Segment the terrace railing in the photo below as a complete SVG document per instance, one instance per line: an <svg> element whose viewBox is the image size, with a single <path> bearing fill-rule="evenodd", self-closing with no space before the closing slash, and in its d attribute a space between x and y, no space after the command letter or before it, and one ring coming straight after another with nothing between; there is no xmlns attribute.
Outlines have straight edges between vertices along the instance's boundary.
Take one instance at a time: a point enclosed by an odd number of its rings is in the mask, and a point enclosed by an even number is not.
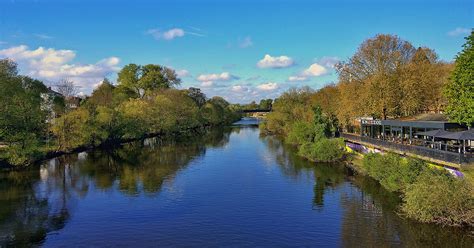
<svg viewBox="0 0 474 248"><path fill-rule="evenodd" d="M371 144L382 148L386 148L398 151L404 153L411 153L417 155L439 160L452 163L459 164L465 164L474 163L474 158L473 154L465 153L459 153L420 146L403 144L382 140L372 138L358 135L354 134L345 133L341 133L341 137L350 141L356 142L363 142Z"/></svg>

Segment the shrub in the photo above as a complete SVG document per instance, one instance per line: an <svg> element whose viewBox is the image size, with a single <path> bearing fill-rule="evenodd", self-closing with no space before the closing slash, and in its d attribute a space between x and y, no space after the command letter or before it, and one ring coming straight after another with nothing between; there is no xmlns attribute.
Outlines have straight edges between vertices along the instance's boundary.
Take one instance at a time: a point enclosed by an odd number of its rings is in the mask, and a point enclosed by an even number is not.
<svg viewBox="0 0 474 248"><path fill-rule="evenodd" d="M380 182L383 187L390 191L400 191L409 185L413 183L426 165L421 161L413 159L407 159L395 154L390 154L384 155L376 153L368 154L364 157L363 166L366 171L367 171L368 175Z"/></svg>
<svg viewBox="0 0 474 248"><path fill-rule="evenodd" d="M300 146L298 153L299 155L308 159L309 160L317 162L333 162L342 159L344 155L344 150L345 144L343 139L330 139L324 138L313 142L307 142Z"/></svg>
<svg viewBox="0 0 474 248"><path fill-rule="evenodd" d="M310 143L314 141L315 135L314 125L310 124L311 123L301 121L297 121L299 122L294 123L288 134L286 141L291 144L297 145L301 145L306 143Z"/></svg>
<svg viewBox="0 0 474 248"><path fill-rule="evenodd" d="M455 178L443 171L429 170L425 170L412 185L408 185L404 193L402 210L406 216L422 222L436 223L446 225L459 226L463 225L474 226L474 198L472 193L474 189L466 180Z"/></svg>

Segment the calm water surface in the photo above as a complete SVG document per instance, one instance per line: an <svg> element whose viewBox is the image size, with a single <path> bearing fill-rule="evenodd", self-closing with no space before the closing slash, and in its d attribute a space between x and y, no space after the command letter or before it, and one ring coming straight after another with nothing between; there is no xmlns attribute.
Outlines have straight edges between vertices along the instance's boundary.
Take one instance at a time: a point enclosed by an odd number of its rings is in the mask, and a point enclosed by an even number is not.
<svg viewBox="0 0 474 248"><path fill-rule="evenodd" d="M398 197L382 189L373 181L364 177L354 176L341 165L313 164L297 157L292 149L274 137L260 137L258 128L244 125L253 123L247 120L232 128L214 131L201 137L175 138L171 140L153 139L125 145L111 151L101 150L56 158L28 171L0 173L0 247L7 246L85 247L162 246L210 247L217 246L244 247L264 246L273 247L300 246L323 247L473 247L473 238L465 231L418 224L403 219L395 214L399 202Z"/></svg>

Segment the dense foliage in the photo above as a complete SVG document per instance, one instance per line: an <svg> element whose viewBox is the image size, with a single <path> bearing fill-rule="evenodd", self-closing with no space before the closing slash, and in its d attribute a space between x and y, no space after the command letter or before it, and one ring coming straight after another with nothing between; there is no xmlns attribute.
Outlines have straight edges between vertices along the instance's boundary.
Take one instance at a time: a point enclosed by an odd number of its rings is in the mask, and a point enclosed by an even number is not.
<svg viewBox="0 0 474 248"><path fill-rule="evenodd" d="M459 179L452 176L444 170L429 167L425 162L419 160L407 158L403 158L395 154L390 154L384 155L377 153L365 155L363 162L363 167L367 171L368 175L375 179L387 190L399 192L402 194L403 202L401 209L402 213L408 217L424 222L436 223L446 225L461 226L463 225L474 226L474 197L472 193L474 189L465 179Z"/></svg>
<svg viewBox="0 0 474 248"><path fill-rule="evenodd" d="M344 155L344 142L340 139L333 139L336 129L336 120L329 114L323 112L319 104L311 102L314 92L307 87L302 89L293 89L286 92L274 102L272 112L267 115L266 121L261 124L261 128L264 133L271 133L284 136L287 142L298 147L298 154L312 161L323 162L330 162L340 160Z"/></svg>
<svg viewBox="0 0 474 248"><path fill-rule="evenodd" d="M151 135L180 132L202 128L208 126L217 126L230 123L240 118L239 109L220 97L207 98L198 88L179 90L172 87L181 82L173 70L157 65L149 65L143 66L132 64L125 66L119 73L118 85L114 86L106 79L93 91L92 95L84 99L79 99L72 94L67 96L56 93L45 87L41 81L17 75L16 64L6 59L0 61L0 86L3 90L0 105L0 159L14 165L25 164L47 152L56 151L68 151L87 146L95 146L109 142L116 142L121 140L142 138ZM63 92L74 92L72 88L64 84ZM79 106L68 104L76 101L80 102ZM62 100L55 99L59 95ZM54 95L52 100L50 95Z"/></svg>
<svg viewBox="0 0 474 248"><path fill-rule="evenodd" d="M474 199L473 195L474 189L465 179L460 179L454 178L448 174L433 170L429 170L421 174L414 183L408 186L404 193L404 203L402 207L403 212L409 217L424 222L432 222L446 225L459 226L463 225L474 226Z"/></svg>
<svg viewBox="0 0 474 248"><path fill-rule="evenodd" d="M463 50L457 55L454 69L449 82L445 87L445 91L448 101L446 112L452 120L472 127L474 123L474 31L471 31L470 36L466 38L466 42L463 46Z"/></svg>
<svg viewBox="0 0 474 248"><path fill-rule="evenodd" d="M354 120L358 117L369 116L380 119L406 117L426 112L441 112L446 109L451 119L468 125L472 124L474 116L473 53L474 32L467 40L463 50L457 57L454 72L450 75L453 70L453 65L438 60L437 54L431 49L424 47L415 48L412 44L393 35L378 35L363 42L354 55L348 60L335 65L340 79L338 83L327 85L315 92L309 88L292 89L284 93L274 101L272 108L261 128L264 133L269 133L283 136L287 142L298 147L298 154L313 161L334 161L344 156L342 141L333 138L339 130L355 131ZM467 180L458 180L443 172L430 169L426 163L419 160L403 158L394 154L383 155L377 154L368 154L364 159L362 169L375 179L387 190L401 193L404 200L402 207L403 213L409 217L425 222L431 222L449 225L473 225L474 207L473 189Z"/></svg>

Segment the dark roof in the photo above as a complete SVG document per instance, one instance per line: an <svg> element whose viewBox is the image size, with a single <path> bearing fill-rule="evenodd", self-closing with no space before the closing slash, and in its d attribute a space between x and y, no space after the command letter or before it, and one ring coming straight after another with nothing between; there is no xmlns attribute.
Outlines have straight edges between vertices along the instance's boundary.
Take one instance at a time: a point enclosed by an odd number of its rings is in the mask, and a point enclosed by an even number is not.
<svg viewBox="0 0 474 248"><path fill-rule="evenodd" d="M455 140L474 140L474 130L471 129L471 130L462 131L458 132L448 132L444 134L437 136L435 137L441 138Z"/></svg>
<svg viewBox="0 0 474 248"><path fill-rule="evenodd" d="M416 133L416 135L420 135L434 137L438 137L440 135L448 134L452 132L445 131L441 129L437 129L439 130L433 130L424 132L420 132Z"/></svg>
<svg viewBox="0 0 474 248"><path fill-rule="evenodd" d="M462 126L456 123L447 122L443 121L413 121L393 120L381 120L381 125L399 126L408 127L421 128L442 129L444 130L449 129L462 128Z"/></svg>

